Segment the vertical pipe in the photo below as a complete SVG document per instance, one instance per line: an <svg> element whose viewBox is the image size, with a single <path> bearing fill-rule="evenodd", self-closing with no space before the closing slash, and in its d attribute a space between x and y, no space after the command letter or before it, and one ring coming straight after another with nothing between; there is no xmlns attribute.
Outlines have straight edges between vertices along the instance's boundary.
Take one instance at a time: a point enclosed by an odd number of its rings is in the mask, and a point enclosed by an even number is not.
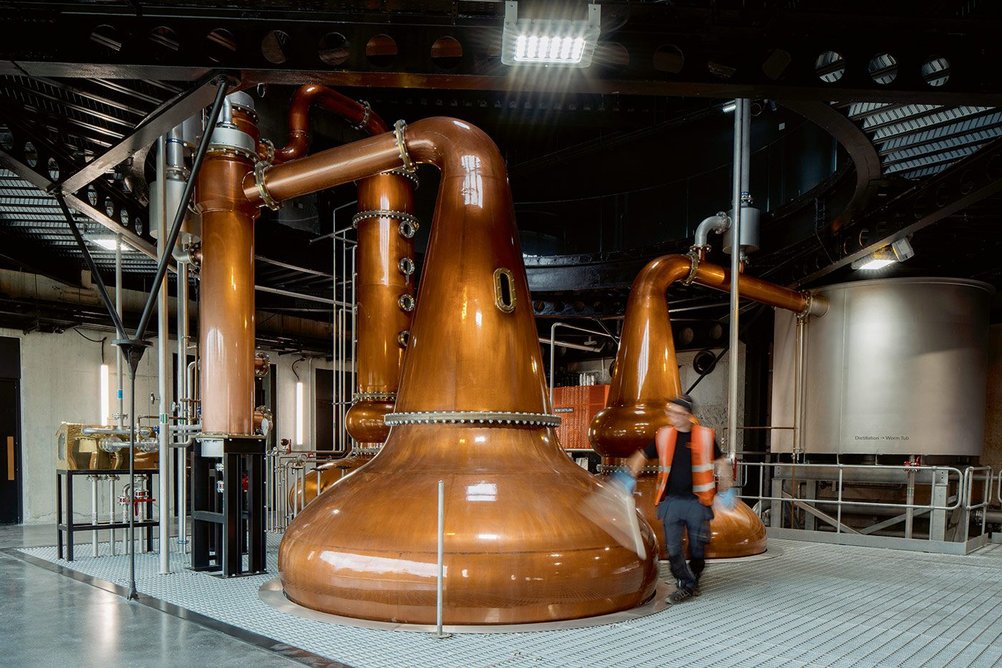
<svg viewBox="0 0 1002 668"><path fill-rule="evenodd" d="M730 321L729 346L732 353L729 368L728 393L728 455L731 461L735 460L737 450L738 410L739 333L739 299L738 278L740 271L740 250L742 215L741 210L744 155L748 150L746 136L750 122L747 99L737 99L736 103L734 125L734 154L732 200L731 250Z"/></svg>
<svg viewBox="0 0 1002 668"><path fill-rule="evenodd" d="M88 476L91 480L91 518L92 524L96 525L99 519L98 506L98 492L99 476ZM96 558L99 554L98 530L91 531L92 539L93 556Z"/></svg>
<svg viewBox="0 0 1002 668"><path fill-rule="evenodd" d="M124 381L123 354L121 348L115 346L115 353L117 388L117 415L116 426L121 429L124 423ZM116 238L115 269L115 308L121 320L123 311L123 285L122 262L122 234L117 234ZM111 555L115 554L116 531L111 529L109 541L111 548ZM110 522L114 523L114 482L112 482L112 512L110 518Z"/></svg>
<svg viewBox="0 0 1002 668"><path fill-rule="evenodd" d="M803 318L798 317L796 324L795 336L794 405L793 460L798 462L798 457L801 450L803 433L802 415L803 411L801 390L804 382L804 331L805 323Z"/></svg>
<svg viewBox="0 0 1002 668"><path fill-rule="evenodd" d="M170 570L170 551L169 444L168 404L169 344L169 308L168 279L165 273L162 279L158 296L157 372L159 401L158 410L159 417L158 450L159 515L158 519L159 563L160 574L168 574ZM156 210L158 235L157 252L158 261L162 261L165 256L171 254L172 249L168 247L167 215L169 210L167 184L166 135L158 138L157 179L159 202Z"/></svg>
<svg viewBox="0 0 1002 668"><path fill-rule="evenodd" d="M437 637L443 637L443 609L444 585L444 480L438 480L438 503L437 558L437 583L436 590L437 592L436 603Z"/></svg>
<svg viewBox="0 0 1002 668"><path fill-rule="evenodd" d="M109 487L109 523L115 523L115 504L116 500L115 491L115 481L118 477L114 475L108 475ZM109 551L111 556L116 555L116 538L115 531L111 529L109 540Z"/></svg>
<svg viewBox="0 0 1002 668"><path fill-rule="evenodd" d="M135 528L134 524L135 516L134 508L135 488L135 470L136 414L135 398L136 392L135 383L136 375L134 363L130 362L130 414L129 471L129 480L126 510L128 514L128 543L127 550L129 557L129 591L127 599L132 600L138 597L135 579Z"/></svg>
<svg viewBox="0 0 1002 668"><path fill-rule="evenodd" d="M906 503L907 504L904 535L906 539L912 538L913 532L913 527L914 511L913 507L915 499L915 473L912 469L907 472L907 480Z"/></svg>
<svg viewBox="0 0 1002 668"><path fill-rule="evenodd" d="M179 261L177 267L177 358L178 416L178 424L186 428L193 423L191 419L190 389L187 380L187 355L189 324L188 304L189 296L189 275L187 262ZM177 477L178 491L177 513L178 517L178 544L182 555L187 554L187 449L180 449L178 453L178 473ZM188 440L192 434L189 430L182 433L183 440Z"/></svg>
<svg viewBox="0 0 1002 668"><path fill-rule="evenodd" d="M838 465L838 492L837 499L838 503L837 508L837 518L836 529L837 533L841 533L842 524L841 520L842 516L843 486L843 468L841 464Z"/></svg>

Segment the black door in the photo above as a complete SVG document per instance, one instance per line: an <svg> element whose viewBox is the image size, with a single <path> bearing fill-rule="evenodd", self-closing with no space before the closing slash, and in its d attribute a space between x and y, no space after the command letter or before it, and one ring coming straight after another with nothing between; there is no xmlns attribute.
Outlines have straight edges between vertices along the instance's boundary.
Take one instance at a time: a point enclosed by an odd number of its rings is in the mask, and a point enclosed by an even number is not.
<svg viewBox="0 0 1002 668"><path fill-rule="evenodd" d="M20 456L18 418L19 413L18 380L0 379L0 524L16 524L21 522L20 465Z"/></svg>
<svg viewBox="0 0 1002 668"><path fill-rule="evenodd" d="M315 449L320 450L333 450L334 444L333 370L317 369L315 377L315 417L316 434Z"/></svg>

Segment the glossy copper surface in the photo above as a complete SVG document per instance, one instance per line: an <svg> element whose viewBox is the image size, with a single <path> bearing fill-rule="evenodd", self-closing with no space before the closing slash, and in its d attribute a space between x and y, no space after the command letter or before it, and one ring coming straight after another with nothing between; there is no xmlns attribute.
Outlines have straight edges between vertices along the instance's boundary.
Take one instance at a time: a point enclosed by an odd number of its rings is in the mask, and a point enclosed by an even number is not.
<svg viewBox="0 0 1002 668"><path fill-rule="evenodd" d="M406 422L392 428L386 443L370 463L335 484L294 519L283 538L279 558L283 585L288 598L305 606L342 615L406 623L434 624L436 615L437 483L446 482L444 623L479 624L551 621L597 615L635 607L653 594L657 576L653 532L637 513L648 555L644 560L620 544L603 528L606 518L587 518L576 510L600 483L563 454L552 427L501 423L419 424ZM453 411L550 413L542 363L503 160L493 142L478 129L456 119L436 118L419 121L406 129L406 145L412 160L438 165L442 176L408 352L405 356L396 413ZM268 174L283 199L401 166L394 136L384 135L275 167ZM494 276L499 267L512 271L515 309L499 308Z"/></svg>
<svg viewBox="0 0 1002 668"><path fill-rule="evenodd" d="M382 420L383 415L392 411L394 403L385 396L395 394L399 384L401 363L405 349L398 341L401 332L410 331L413 312L402 309L399 302L401 295L416 295L415 277L401 269L400 262L406 259L413 270L414 252L413 240L400 233L400 218L387 215L365 217L357 222L356 279L357 311L357 390L360 396L346 415L346 429L356 441L364 443L383 443L390 431ZM413 185L404 177L393 174L381 174L360 181L358 188L358 209L360 213L379 211L413 214Z"/></svg>
<svg viewBox="0 0 1002 668"><path fill-rule="evenodd" d="M666 294L668 286L691 275L693 258L683 255L672 255L655 259L645 266L632 285L626 311L621 340L612 377L607 407L595 415L589 431L589 439L597 452L608 457L628 457L653 440L658 428L668 423L663 409L667 401L681 391ZM743 297L769 305L798 312L805 312L811 303L808 295L742 274L738 277L739 292ZM725 291L730 288L730 272L722 267L701 261L693 274L693 283Z"/></svg>
<svg viewBox="0 0 1002 668"><path fill-rule="evenodd" d="M277 164L301 157L305 154L310 142L309 129L309 114L312 106L317 105L344 118L354 125L364 124L362 129L370 134L384 133L390 129L379 116L367 110L363 104L325 86L311 84L302 86L294 94L288 115L288 138L285 146L275 151L274 163Z"/></svg>
<svg viewBox="0 0 1002 668"><path fill-rule="evenodd" d="M394 401L388 400L362 399L353 404L345 416L345 427L348 433L359 443L380 444L384 442L389 432L384 420L384 416L394 411Z"/></svg>
<svg viewBox="0 0 1002 668"><path fill-rule="evenodd" d="M302 484L298 481L288 493L288 501L289 507L301 508L310 503L333 484L356 469L366 464L372 459L372 455L355 455L323 464L304 474L304 480Z"/></svg>
<svg viewBox="0 0 1002 668"><path fill-rule="evenodd" d="M739 499L731 510L726 508L717 501L713 504L714 517L710 524L711 538L705 549L706 558L726 558L752 556L765 552L767 547L766 529L761 520L748 505Z"/></svg>
<svg viewBox="0 0 1002 668"><path fill-rule="evenodd" d="M200 272L199 344L201 358L202 430L207 433L253 434L255 345L254 268L254 223L259 209L248 204L241 191L241 182L245 174L254 169L250 158L230 152L208 153L198 175L196 187L196 206L202 217L202 260Z"/></svg>

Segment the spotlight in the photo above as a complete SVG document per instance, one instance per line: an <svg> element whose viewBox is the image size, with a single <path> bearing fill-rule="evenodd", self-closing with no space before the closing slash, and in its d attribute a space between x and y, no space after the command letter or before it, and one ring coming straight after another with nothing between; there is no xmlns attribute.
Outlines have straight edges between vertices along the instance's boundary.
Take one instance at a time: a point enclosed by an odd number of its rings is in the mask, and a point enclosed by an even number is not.
<svg viewBox="0 0 1002 668"><path fill-rule="evenodd" d="M601 6L597 4L588 4L588 18L584 21L561 19L518 19L518 1L506 1L502 38L502 63L507 65L534 64L561 65L571 67L588 67L591 63L600 30Z"/></svg>
<svg viewBox="0 0 1002 668"><path fill-rule="evenodd" d="M851 264L851 268L855 270L872 271L881 269L895 263L903 262L914 256L914 251L907 238L903 238L862 258L858 259Z"/></svg>

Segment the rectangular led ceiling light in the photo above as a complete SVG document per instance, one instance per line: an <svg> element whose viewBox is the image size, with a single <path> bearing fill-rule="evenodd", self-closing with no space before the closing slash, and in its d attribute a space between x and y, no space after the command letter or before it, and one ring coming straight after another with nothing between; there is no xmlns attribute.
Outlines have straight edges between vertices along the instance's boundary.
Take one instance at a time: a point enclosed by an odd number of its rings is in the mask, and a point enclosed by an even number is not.
<svg viewBox="0 0 1002 668"><path fill-rule="evenodd" d="M601 7L597 4L588 4L588 20L546 19L518 19L518 1L507 1L505 5L505 14L502 38L502 63L508 65L538 64L543 65L557 65L571 67L588 67L591 63L600 32Z"/></svg>
<svg viewBox="0 0 1002 668"><path fill-rule="evenodd" d="M89 239L90 242L106 250L113 251L116 249L116 243L117 239L114 237L94 237ZM134 250L131 246L126 243L122 242L121 249L125 252L129 252Z"/></svg>

